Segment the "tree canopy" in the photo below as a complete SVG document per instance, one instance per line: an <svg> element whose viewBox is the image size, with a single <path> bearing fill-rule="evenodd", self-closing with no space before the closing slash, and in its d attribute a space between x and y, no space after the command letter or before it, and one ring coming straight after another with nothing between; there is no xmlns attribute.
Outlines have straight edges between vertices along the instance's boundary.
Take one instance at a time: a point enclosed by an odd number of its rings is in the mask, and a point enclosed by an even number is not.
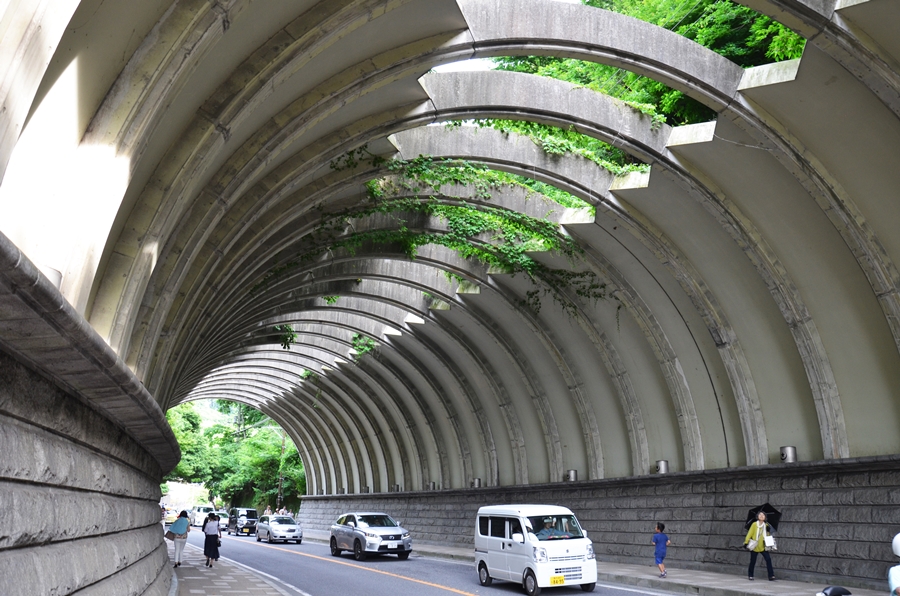
<svg viewBox="0 0 900 596"><path fill-rule="evenodd" d="M190 402L174 407L167 412L167 418L182 449L182 461L165 479L204 484L209 491L211 500L218 498L226 505L263 508L267 505L277 507L279 479L282 475L283 506L294 510L299 508L300 497L306 492L305 471L294 443L277 424L260 411L245 405L227 401L214 401L214 408L227 416L227 422L214 424L202 429L202 419L195 403Z"/></svg>

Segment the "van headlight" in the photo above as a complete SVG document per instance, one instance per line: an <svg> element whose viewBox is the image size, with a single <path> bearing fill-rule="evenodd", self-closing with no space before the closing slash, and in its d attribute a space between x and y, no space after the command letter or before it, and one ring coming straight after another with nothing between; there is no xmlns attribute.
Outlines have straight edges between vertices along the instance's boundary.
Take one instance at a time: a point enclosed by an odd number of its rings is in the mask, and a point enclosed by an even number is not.
<svg viewBox="0 0 900 596"><path fill-rule="evenodd" d="M586 558L587 560L591 560L595 559L595 555L594 551L593 546L592 544L588 544L586 550Z"/></svg>
<svg viewBox="0 0 900 596"><path fill-rule="evenodd" d="M540 563L548 561L547 552L545 548L539 547L533 547L533 558L535 562Z"/></svg>

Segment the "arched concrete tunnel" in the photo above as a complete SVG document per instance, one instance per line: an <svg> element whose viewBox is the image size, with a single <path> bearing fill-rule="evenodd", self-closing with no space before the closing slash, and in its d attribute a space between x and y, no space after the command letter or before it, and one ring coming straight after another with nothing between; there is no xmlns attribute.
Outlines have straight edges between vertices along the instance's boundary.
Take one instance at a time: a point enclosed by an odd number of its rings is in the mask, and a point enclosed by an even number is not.
<svg viewBox="0 0 900 596"><path fill-rule="evenodd" d="M356 505L398 509L423 539L470 541L472 503L549 500L575 508L607 560L634 561L646 520L663 514L686 537L677 563L687 568L740 568L742 558L725 547L749 507L768 500L784 509L784 576L880 587L890 557L889 540L899 529L900 393L900 243L900 4L894 0L748 0L740 2L792 28L807 40L803 58L745 69L673 32L613 12L556 0L122 1L23 0L0 10L0 174L0 450L11 455L1 466L0 484L16 506L1 508L0 576L63 593L166 594L171 580L158 522L158 482L180 457L163 411L193 399L230 399L256 407L283 425L300 451L309 480L301 516L308 527L324 527L336 511ZM588 300L566 286L528 306L536 284L438 245L420 246L414 259L395 243L311 251L324 214L367 204L366 182L398 175L389 164L422 157L474 164L544 182L579 198L585 207L568 209L516 186L495 186L487 197L471 186L447 185L408 194L521 214L546 222L579 249L574 263L549 250L528 253L545 266L594 275L606 297ZM715 120L672 128L589 88L524 73L433 69L475 57L554 55L613 65L659 80L713 110ZM491 118L532 121L578 131L621 149L648 169L618 176L576 155L549 154L528 138L455 122ZM352 219L338 234L397 229L397 218ZM447 231L444 218L418 215L406 224L424 232ZM445 525L416 528L419 506L444 511ZM297 336L289 350L282 347L275 326L289 326ZM46 575L40 562L62 555L74 560ZM356 358L357 336L374 338L376 350ZM98 503L113 516L72 517ZM33 502L49 513L38 529L33 526ZM784 446L795 447L799 462L780 462ZM121 564L102 562L114 550Z"/></svg>

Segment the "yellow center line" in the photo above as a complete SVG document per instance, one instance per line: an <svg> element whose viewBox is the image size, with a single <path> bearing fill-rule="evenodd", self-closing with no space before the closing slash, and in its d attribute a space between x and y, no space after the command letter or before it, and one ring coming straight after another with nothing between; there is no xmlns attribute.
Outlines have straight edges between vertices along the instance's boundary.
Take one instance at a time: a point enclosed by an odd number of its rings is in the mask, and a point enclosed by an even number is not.
<svg viewBox="0 0 900 596"><path fill-rule="evenodd" d="M252 544L255 546L273 549L299 556L306 557L330 563L343 565L366 571L380 574L416 583L465 596L477 596L476 594L429 582L422 580L385 571L371 568L330 557L324 557L301 552L267 544Z"/></svg>

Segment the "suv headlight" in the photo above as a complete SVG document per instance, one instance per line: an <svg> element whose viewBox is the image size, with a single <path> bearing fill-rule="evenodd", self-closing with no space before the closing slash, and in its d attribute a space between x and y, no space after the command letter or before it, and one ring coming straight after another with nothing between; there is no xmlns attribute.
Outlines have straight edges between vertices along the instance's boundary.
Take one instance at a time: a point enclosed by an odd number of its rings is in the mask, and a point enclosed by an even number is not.
<svg viewBox="0 0 900 596"><path fill-rule="evenodd" d="M595 559L595 555L594 551L593 546L592 544L588 544L586 550L586 559L591 560Z"/></svg>
<svg viewBox="0 0 900 596"><path fill-rule="evenodd" d="M547 552L545 548L541 547L533 547L533 558L535 562L540 563L548 561Z"/></svg>
<svg viewBox="0 0 900 596"><path fill-rule="evenodd" d="M377 538L380 536L379 535L373 532L366 531L364 533L367 538Z"/></svg>
<svg viewBox="0 0 900 596"><path fill-rule="evenodd" d="M406 531L402 536L403 540L404 539L410 538L410 532Z"/></svg>

